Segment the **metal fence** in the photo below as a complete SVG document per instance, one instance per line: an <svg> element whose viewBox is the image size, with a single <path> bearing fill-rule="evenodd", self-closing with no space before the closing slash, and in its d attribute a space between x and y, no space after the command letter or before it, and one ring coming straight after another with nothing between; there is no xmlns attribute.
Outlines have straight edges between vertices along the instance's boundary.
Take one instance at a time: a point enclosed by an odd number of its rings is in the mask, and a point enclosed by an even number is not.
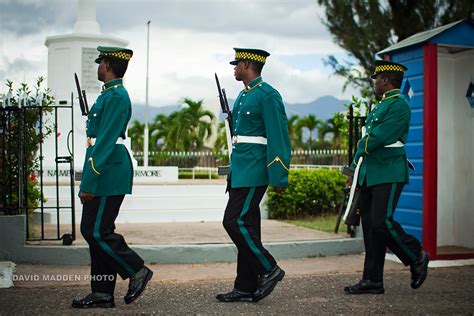
<svg viewBox="0 0 474 316"><path fill-rule="evenodd" d="M228 152L212 152L208 151L198 152L149 152L149 166L177 166L182 170L190 170L194 168L215 168L229 164ZM298 150L292 151L291 165L295 165L300 166L304 165L319 166L340 166L348 164L347 158L348 154L347 150L337 149L335 150ZM143 152L133 152L133 156L137 160L139 165L143 165ZM300 169L303 167L297 167Z"/></svg>
<svg viewBox="0 0 474 316"><path fill-rule="evenodd" d="M217 153L208 151L194 152L178 152L158 151L149 152L149 166L177 166L181 169L186 168L204 167L209 168L216 168L221 165L227 165L229 162L229 158L227 152L221 152ZM133 152L133 156L137 161L139 166L143 165L143 152Z"/></svg>
<svg viewBox="0 0 474 316"><path fill-rule="evenodd" d="M44 141L48 135L47 130L51 129L52 135L58 135L58 111L70 111L71 117L72 129L67 133L68 141L74 137L73 130L73 110L72 105L56 105L42 106L28 101L18 102L21 106L5 104L0 104L0 215L15 215L24 214L26 218L26 240L32 241L37 240L63 240L63 244L70 245L75 238L75 210L73 168L74 164L73 155L74 147L68 148L70 156L58 156L58 139L53 136L55 149L55 169L56 179L53 184L56 190L56 206L45 206L43 171L43 149ZM65 165L69 170L70 177L69 182L69 193L66 199L68 201L60 205L59 180L59 165ZM71 211L71 233L61 234L59 217L61 208ZM45 211L50 211L56 215L57 221L55 236L45 236ZM44 126L43 119L50 115L54 122L52 127ZM40 219L35 220L35 214Z"/></svg>
<svg viewBox="0 0 474 316"><path fill-rule="evenodd" d="M347 150L339 149L324 149L322 150L298 150L292 151L291 165L323 165L328 166L332 165L341 166L347 164Z"/></svg>

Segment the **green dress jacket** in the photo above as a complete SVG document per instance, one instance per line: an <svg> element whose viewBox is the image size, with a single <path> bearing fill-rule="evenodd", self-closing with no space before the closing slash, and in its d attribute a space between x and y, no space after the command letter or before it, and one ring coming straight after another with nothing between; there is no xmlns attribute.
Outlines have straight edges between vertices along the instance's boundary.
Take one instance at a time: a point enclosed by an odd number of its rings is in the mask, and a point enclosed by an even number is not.
<svg viewBox="0 0 474 316"><path fill-rule="evenodd" d="M291 148L288 130L288 123L283 102L279 92L259 77L254 80L243 90L239 94L233 106L233 135L248 136L259 136L267 138L267 145L251 143L234 143L231 157L230 170L231 184L232 188L261 186L270 184L277 187L284 187L288 185L288 177L291 155Z"/></svg>
<svg viewBox="0 0 474 316"><path fill-rule="evenodd" d="M80 191L92 193L97 196L106 196L130 194L132 190L133 180L133 167L132 162L126 147L122 144L116 144L119 138L125 139L127 125L131 117L131 102L127 90L123 87L122 79L116 79L108 82L103 85L102 91L89 113L86 125L86 133L88 138L95 138L95 144L87 148L80 187Z"/></svg>
<svg viewBox="0 0 474 316"><path fill-rule="evenodd" d="M366 120L366 135L360 140L352 166L354 167L359 158L363 155L364 159L360 169L358 182L361 186L365 180L367 186L375 185L385 183L409 182L408 164L406 154L404 147L385 147L399 141L404 144L406 141L408 134L411 112L410 108L398 88L385 93L382 99L374 109L369 114Z"/></svg>

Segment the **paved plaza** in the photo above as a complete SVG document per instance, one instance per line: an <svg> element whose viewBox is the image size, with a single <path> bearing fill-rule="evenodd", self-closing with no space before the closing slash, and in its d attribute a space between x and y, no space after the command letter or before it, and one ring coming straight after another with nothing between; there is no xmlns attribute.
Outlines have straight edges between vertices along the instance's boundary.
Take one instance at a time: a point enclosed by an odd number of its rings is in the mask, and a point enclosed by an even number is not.
<svg viewBox="0 0 474 316"><path fill-rule="evenodd" d="M232 243L220 221L203 221L199 222L150 223L124 224L116 224L116 232L123 235L127 242L132 245L151 245L220 244ZM344 230L345 225L341 225L341 230L338 234L322 232L317 230L309 229L301 227L275 220L262 220L262 242L277 242L300 241L322 240L348 238L347 234ZM80 233L79 224L76 227L76 240L73 245L84 245L86 243ZM54 237L56 233L56 225L45 225L45 235ZM28 242L28 244L61 244L57 241L42 241L40 242ZM61 232L71 232L71 225L62 225Z"/></svg>
<svg viewBox="0 0 474 316"><path fill-rule="evenodd" d="M385 295L375 295L351 296L343 294L343 287L359 279L363 261L363 255L349 255L315 258L281 260L280 264L287 274L283 281L277 286L273 294L258 303L220 303L215 298L214 294L231 289L236 267L235 263L219 263L197 264L149 265L156 273L142 297L130 305L126 305L122 298L126 293L128 281L119 280L115 296L116 308L107 310L99 309L80 311L69 308L72 299L88 293L89 289L88 282L82 277L88 273L88 266L62 266L18 265L16 277L37 276L38 281L18 281L14 288L0 289L0 315L27 314L57 315L88 314L145 314L178 315L201 314L233 315L237 314L252 315L258 314L303 315L358 315L377 314L400 315L472 315L474 311L474 266L467 266L444 268L430 268L428 279L419 290L410 289L410 274L407 268L398 263L387 261L385 277ZM65 280L72 276L78 276L79 281Z"/></svg>

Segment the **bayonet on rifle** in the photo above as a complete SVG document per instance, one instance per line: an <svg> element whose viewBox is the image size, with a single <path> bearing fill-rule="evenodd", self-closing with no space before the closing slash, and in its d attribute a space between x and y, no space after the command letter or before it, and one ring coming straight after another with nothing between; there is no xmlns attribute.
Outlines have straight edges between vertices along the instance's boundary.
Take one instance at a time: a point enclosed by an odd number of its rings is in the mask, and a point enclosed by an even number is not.
<svg viewBox="0 0 474 316"><path fill-rule="evenodd" d="M86 94L85 90L81 90L80 85L77 74L75 72L74 77L75 75L75 80L78 96L80 108L83 116L87 116L89 112L88 104L87 101Z"/></svg>

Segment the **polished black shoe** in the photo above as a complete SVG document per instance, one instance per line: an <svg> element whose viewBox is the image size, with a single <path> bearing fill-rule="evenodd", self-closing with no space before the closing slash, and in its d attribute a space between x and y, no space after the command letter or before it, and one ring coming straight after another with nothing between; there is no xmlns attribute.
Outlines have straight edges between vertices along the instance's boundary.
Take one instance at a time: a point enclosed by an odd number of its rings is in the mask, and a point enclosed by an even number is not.
<svg viewBox="0 0 474 316"><path fill-rule="evenodd" d="M113 295L109 295L104 297L98 297L94 294L96 293L92 293L81 299L73 300L71 307L76 308L111 308L115 307Z"/></svg>
<svg viewBox="0 0 474 316"><path fill-rule="evenodd" d="M251 302L253 298L253 293L249 293L240 291L234 288L231 292L218 294L216 297L216 299L222 302Z"/></svg>
<svg viewBox="0 0 474 316"><path fill-rule="evenodd" d="M126 304L130 304L140 296L144 290L147 284L153 276L153 272L149 269L146 267L144 267L144 272L142 277L140 278L133 278L135 277L130 278L129 288L124 300Z"/></svg>
<svg viewBox="0 0 474 316"><path fill-rule="evenodd" d="M429 253L422 251L420 256L415 263L412 264L410 268L411 274L411 286L414 290L418 288L422 285L426 278L428 273L428 265L430 258Z"/></svg>
<svg viewBox="0 0 474 316"><path fill-rule="evenodd" d="M384 291L383 282L375 282L368 280L363 279L358 283L354 285L344 287L344 292L348 293L349 294L384 294Z"/></svg>
<svg viewBox="0 0 474 316"><path fill-rule="evenodd" d="M259 278L258 287L253 296L253 301L256 302L264 298L270 294L273 290L277 283L282 280L286 272L277 265L276 267L269 272L260 276Z"/></svg>

